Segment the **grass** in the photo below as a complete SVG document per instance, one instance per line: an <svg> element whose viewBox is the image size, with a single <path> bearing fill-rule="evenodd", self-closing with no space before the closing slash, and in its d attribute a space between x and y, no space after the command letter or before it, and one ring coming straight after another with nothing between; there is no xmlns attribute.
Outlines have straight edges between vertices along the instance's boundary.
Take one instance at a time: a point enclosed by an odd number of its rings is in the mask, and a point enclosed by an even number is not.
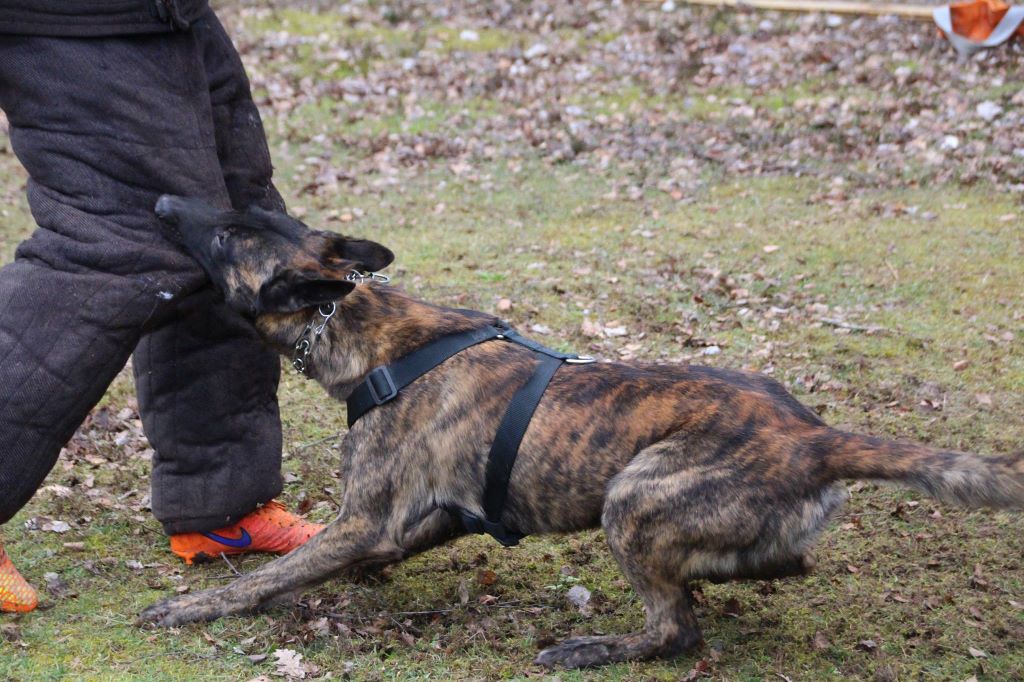
<svg viewBox="0 0 1024 682"><path fill-rule="evenodd" d="M832 207L815 180L783 176L753 178L708 177L687 203L650 191L634 201L609 193L609 185L628 178L530 158L480 162L464 177L437 163L405 177L399 188L331 197L299 195L308 180L293 138L273 138L281 188L310 224L376 239L396 250L395 283L432 301L490 311L505 297L513 304L503 315L524 330L540 324L552 331L534 336L553 345L615 357L742 367L771 373L830 422L856 430L988 453L1012 451L1024 440L1021 262L1024 250L1013 200L983 185L856 191L852 201ZM469 679L545 676L530 663L540 643L572 634L633 631L642 624L642 608L610 558L600 531L529 539L512 551L475 536L416 558L369 582L332 581L308 593L303 606L170 631L140 630L131 623L141 608L183 586L196 590L225 583L232 571L223 563L187 568L175 562L153 517L131 505L147 491L148 462L90 431L80 436L100 459L65 458L45 483L70 487L68 497L42 492L3 530L6 547L30 580L42 589L47 609L24 617L0 616L0 680L240 680L274 672L273 657L253 664L249 658L284 648L298 651L324 675L372 680ZM680 680L704 659L715 679L1020 679L1024 674L1024 520L1011 514L960 511L893 489L855 483L850 503L819 542L817 572L803 580L702 586L700 615L708 647L678 660L610 666L598 671L558 673L558 680ZM333 436L344 428L343 408L309 383L286 373L281 392L286 440L287 501L325 522L332 515L337 454ZM0 257L5 263L32 226L22 195L25 177L8 150L0 158L3 210ZM101 404L116 412L133 405L130 378L123 373ZM62 535L25 529L25 520L42 515L67 520L74 528ZM577 582L593 592L594 614L584 617L563 596ZM584 320L628 329L625 336L596 339L581 333ZM54 597L43 588L48 572L55 572L78 596ZM822 318L886 328L883 334L847 333ZM396 129L403 121L374 120L359 134ZM296 119L315 135L328 121L313 115ZM333 219L341 205L361 212L348 224ZM264 558L233 561L240 571L253 570ZM718 345L721 354L703 355L707 344Z"/></svg>
<svg viewBox="0 0 1024 682"><path fill-rule="evenodd" d="M750 296L799 295L845 310L865 310L856 320L897 330L892 336L843 335L801 319L767 334L755 324L719 325L717 319L736 314L730 298L708 294L695 326L726 350L704 360L731 366L760 365L761 336L775 344L774 372L801 394L799 376L827 373L843 384L838 391L800 395L823 410L827 420L878 433L985 451L1006 451L1022 440L1021 399L1024 364L1013 343L987 341L989 325L1013 331L1021 246L1014 226L997 218L1013 210L982 189L866 194L861 202L952 206L931 223L908 216L878 218L868 211L830 215L807 200L820 189L805 181L781 178L712 185L698 202L682 206L654 195L640 204L603 199L601 183L566 166L530 165L513 174L499 164L487 170L495 189L487 193L428 172L397 198L352 200L367 212L359 223L345 229L389 243L399 254L397 282L433 300L492 310L501 297L515 301L510 318L522 327L541 322L578 348L589 342L578 334L582 316L618 321L641 338L638 355L651 358L689 355L672 326L693 308L691 271L697 263L732 277L761 271ZM42 572L57 571L80 595L17 622L23 644L0 661L0 675L13 679L104 678L110 674L168 680L187 668L215 680L265 671L232 650L260 653L282 646L297 649L326 671L352 660L361 677L387 679L496 677L523 673L541 638L595 630L614 632L639 626L642 612L594 532L563 538L532 538L515 551L472 537L395 568L384 585L332 583L313 592L325 600L343 595L352 614L371 623L380 615L455 608L439 617L414 620L415 644L333 634L288 642L300 614L286 610L173 632L145 632L131 626L134 613L182 581L196 589L221 583L228 572L223 564L185 570L171 560L151 518L139 522L116 510L64 508L41 494L6 528L10 550L33 581L43 585ZM884 665L903 676L969 677L981 668L994 680L1024 672L1016 643L1024 632L1021 611L1008 602L1022 599L1020 520L1006 514L959 513L896 491L859 487L848 509L821 542L819 573L803 581L705 587L704 628L717 653L716 675L726 679L760 678L778 672L805 679L868 677ZM282 392L289 453L285 468L301 477L286 496L324 502L336 461L329 443L298 449L341 429L341 411L310 385L288 376ZM614 666L602 672L562 674L562 679L676 679L694 664L689 656L676 662ZM597 596L597 614L586 620L563 603L565 565ZM22 530L24 520L39 513L73 519L76 513L90 514L93 522L62 536ZM923 381L937 383L947 398L941 413L918 411L916 393ZM58 465L48 482L65 484L90 470L80 464L68 471ZM119 409L131 394L123 377L108 400ZM479 563L494 571L498 582L486 587L478 582ZM985 590L970 586L975 564L990 583ZM458 606L459 584L468 581L472 606ZM419 217L415 225L394 226L395 211ZM485 592L499 597L501 608L475 604ZM126 559L162 565L140 571L125 568ZM811 644L815 632L823 632L831 645L819 651ZM857 642L871 638L879 645L875 652L856 651ZM738 618L721 613L731 599L743 606ZM62 542L85 540L83 552L64 551ZM989 659L971 660L967 645L985 650ZM952 364L963 357L972 360L966 371L953 372ZM992 407L979 408L974 395L989 393ZM132 472L143 486L146 467L136 462ZM632 339L599 350L611 355ZM461 629L475 627L481 634L467 639ZM249 570L261 560L245 559L239 568ZM653 230L654 238L636 237L635 230ZM307 221L322 224L314 209Z"/></svg>
<svg viewBox="0 0 1024 682"><path fill-rule="evenodd" d="M457 28L451 24L433 23L413 29L397 28L384 23L370 25L357 24L341 13L313 13L293 8L283 8L272 11L259 12L249 25L256 32L283 31L300 39L316 39L322 36L344 35L351 43L373 42L400 56L410 56L423 49L435 49L447 53L460 50L488 52L522 44L526 38L515 32L500 29L465 26L465 30L470 30L476 35L464 34L462 27ZM387 16L383 13L381 19L387 22Z"/></svg>
<svg viewBox="0 0 1024 682"><path fill-rule="evenodd" d="M348 119L355 108L346 102L326 97L313 102L297 106L292 124L304 130L316 130L333 137L343 135L372 137L391 133L424 134L436 133L450 126L452 118L460 115L472 119L485 118L495 111L494 103L481 98L454 104L432 101L423 102L408 110L404 109L383 115L369 116L361 115Z"/></svg>

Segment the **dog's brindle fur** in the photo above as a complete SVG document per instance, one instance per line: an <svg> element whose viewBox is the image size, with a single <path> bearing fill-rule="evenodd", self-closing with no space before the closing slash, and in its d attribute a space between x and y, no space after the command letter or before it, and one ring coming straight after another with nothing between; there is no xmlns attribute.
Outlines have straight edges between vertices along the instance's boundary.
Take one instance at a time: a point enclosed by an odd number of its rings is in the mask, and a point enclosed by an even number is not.
<svg viewBox="0 0 1024 682"><path fill-rule="evenodd" d="M678 654L701 642L687 584L696 579L776 578L805 572L809 547L844 499L843 478L892 479L949 501L975 506L1020 508L1024 502L1024 457L979 457L832 430L776 382L760 374L694 366L602 363L562 367L552 380L527 431L513 471L503 524L527 534L569 532L602 525L612 553L647 608L644 629L630 635L573 638L540 652L539 663L575 667ZM464 530L442 507L455 505L480 514L488 449L513 392L532 374L537 356L515 344L492 340L461 352L404 389L398 398L365 414L344 438L341 507L338 518L307 544L222 588L174 598L146 609L140 619L168 627L243 612L359 565L392 563L455 538ZM494 323L490 315L444 308L419 301L391 287L342 281L352 270L377 269L391 261L390 251L372 243L309 230L287 216L260 212L219 214L192 202L167 199L159 213L180 230L187 248L200 259L233 307L250 316L266 340L286 355L323 300L337 300L337 312L311 353L311 374L335 399L344 399L372 368L389 363L436 337Z"/></svg>

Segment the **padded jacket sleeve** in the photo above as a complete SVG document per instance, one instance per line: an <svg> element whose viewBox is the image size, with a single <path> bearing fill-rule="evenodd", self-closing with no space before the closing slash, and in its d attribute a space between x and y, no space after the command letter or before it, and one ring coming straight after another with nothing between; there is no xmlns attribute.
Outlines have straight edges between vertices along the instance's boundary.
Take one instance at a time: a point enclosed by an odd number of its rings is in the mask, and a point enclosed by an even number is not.
<svg viewBox="0 0 1024 682"><path fill-rule="evenodd" d="M208 0L3 0L0 4L0 34L75 37L88 37L158 33L187 29L191 22L203 14L208 8Z"/></svg>

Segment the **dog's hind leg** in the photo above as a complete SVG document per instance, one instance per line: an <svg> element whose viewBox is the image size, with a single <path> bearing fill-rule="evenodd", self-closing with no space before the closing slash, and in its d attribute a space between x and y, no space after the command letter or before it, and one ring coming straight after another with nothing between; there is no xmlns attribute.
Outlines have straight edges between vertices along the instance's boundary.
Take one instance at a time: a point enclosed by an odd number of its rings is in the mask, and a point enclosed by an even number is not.
<svg viewBox="0 0 1024 682"><path fill-rule="evenodd" d="M583 668L623 661L675 656L695 647L702 641L701 633L691 606L691 592L685 582L675 582L671 577L663 575L640 576L635 574L628 576L644 602L647 613L645 629L639 632L623 635L579 637L571 638L544 650L537 656L536 662L549 667ZM638 563L637 568L643 570Z"/></svg>
<svg viewBox="0 0 1024 682"><path fill-rule="evenodd" d="M703 639L691 605L691 592L686 582L685 559L678 551L665 552L662 544L667 534L677 535L668 517L655 512L660 501L644 500L650 491L636 484L634 480L620 475L609 484L602 519L611 551L643 602L646 610L645 628L639 632L621 636L578 637L566 640L541 652L536 661L550 667L558 666L572 668L590 667L621 661L675 656L697 646ZM659 444L646 450L637 457L656 456L663 445Z"/></svg>
<svg viewBox="0 0 1024 682"><path fill-rule="evenodd" d="M785 471L770 477L724 450L682 434L643 449L608 485L601 519L611 551L643 602L647 613L643 631L623 636L573 638L540 653L537 661L550 666L587 667L618 661L673 656L696 646L702 638L690 602L687 581L698 579L725 580L740 578L766 579L801 574L809 567L806 552L844 497L843 491ZM766 453L772 444L749 439L743 443L752 453Z"/></svg>

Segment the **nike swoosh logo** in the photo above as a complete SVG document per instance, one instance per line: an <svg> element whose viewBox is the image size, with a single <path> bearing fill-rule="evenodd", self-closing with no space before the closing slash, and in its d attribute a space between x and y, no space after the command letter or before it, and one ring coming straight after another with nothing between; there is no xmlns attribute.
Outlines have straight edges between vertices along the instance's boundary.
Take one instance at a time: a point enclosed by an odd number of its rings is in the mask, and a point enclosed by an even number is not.
<svg viewBox="0 0 1024 682"><path fill-rule="evenodd" d="M235 548L244 548L249 546L252 542L251 535L243 528L241 528L241 536L235 539L222 536L212 532L203 532L202 535L219 543Z"/></svg>

